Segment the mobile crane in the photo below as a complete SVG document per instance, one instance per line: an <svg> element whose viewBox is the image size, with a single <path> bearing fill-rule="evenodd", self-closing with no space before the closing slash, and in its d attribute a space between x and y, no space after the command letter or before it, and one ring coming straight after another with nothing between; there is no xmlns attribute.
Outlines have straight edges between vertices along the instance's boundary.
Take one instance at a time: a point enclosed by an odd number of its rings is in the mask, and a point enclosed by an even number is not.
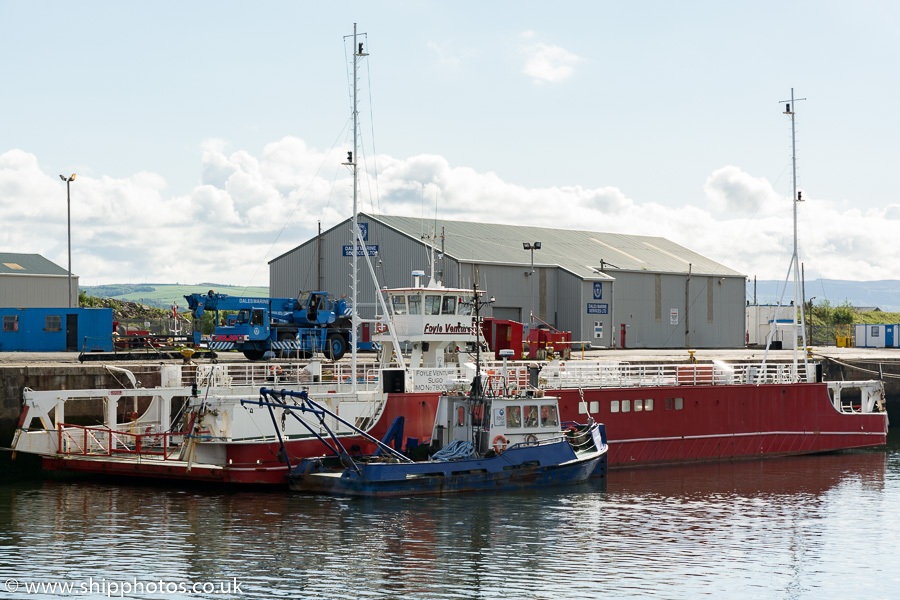
<svg viewBox="0 0 900 600"><path fill-rule="evenodd" d="M344 298L336 298L330 293L321 291L303 292L296 298L255 298L231 296L210 291L206 294L193 294L185 296L195 320L201 318L206 311L215 311L215 330L210 341L210 350L238 349L250 360L262 360L274 356L308 358L321 351L329 360L339 360L346 352L352 340L351 325L351 309ZM237 311L220 319L218 311ZM195 332L200 330L195 324Z"/></svg>

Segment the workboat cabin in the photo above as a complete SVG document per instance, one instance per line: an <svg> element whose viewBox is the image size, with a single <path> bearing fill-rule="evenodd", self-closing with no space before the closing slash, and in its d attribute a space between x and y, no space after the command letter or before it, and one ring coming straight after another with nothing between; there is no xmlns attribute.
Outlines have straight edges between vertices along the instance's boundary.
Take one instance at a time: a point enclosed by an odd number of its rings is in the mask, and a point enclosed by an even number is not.
<svg viewBox="0 0 900 600"><path fill-rule="evenodd" d="M470 397L462 395L450 395L443 398L439 405L433 441L437 446L442 447L454 442L474 441L478 450L502 452L509 446L519 443L537 442L560 436L561 429L556 397L532 395L517 397L495 397L486 399L484 403L474 402ZM473 431L477 437L473 440Z"/></svg>

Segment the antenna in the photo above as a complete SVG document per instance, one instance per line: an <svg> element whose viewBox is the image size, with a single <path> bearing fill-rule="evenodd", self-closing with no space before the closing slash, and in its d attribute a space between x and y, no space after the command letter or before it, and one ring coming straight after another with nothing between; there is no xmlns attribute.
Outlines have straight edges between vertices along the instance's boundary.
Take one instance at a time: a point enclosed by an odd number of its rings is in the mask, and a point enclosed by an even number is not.
<svg viewBox="0 0 900 600"><path fill-rule="evenodd" d="M792 320L794 327L793 375L795 380L799 379L797 347L797 328L800 327L804 350L804 361L807 378L809 370L808 358L805 349L807 344L804 307L799 298L799 262L797 216L797 204L802 201L801 193L797 188L797 164L795 114L796 102L806 100L806 98L794 98L794 88L791 88L791 99L778 102L786 105L784 114L790 115L792 132L792 154L793 188L792 202L793 206L793 251L791 269L793 273L794 295L792 315ZM800 323L797 322L797 310L800 310ZM768 343L766 352L768 352Z"/></svg>

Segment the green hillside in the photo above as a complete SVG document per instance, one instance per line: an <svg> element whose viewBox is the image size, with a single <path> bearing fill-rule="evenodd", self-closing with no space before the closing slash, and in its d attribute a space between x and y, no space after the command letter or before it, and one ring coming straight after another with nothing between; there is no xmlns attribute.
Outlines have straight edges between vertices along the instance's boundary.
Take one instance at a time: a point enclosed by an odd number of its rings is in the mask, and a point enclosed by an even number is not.
<svg viewBox="0 0 900 600"><path fill-rule="evenodd" d="M162 284L115 284L99 286L85 286L80 289L87 295L102 298L110 298L139 303L148 306L168 309L174 303L183 309L187 306L184 296L195 293L205 293L210 290L234 296L257 297L268 297L269 293L268 287L241 287L215 284L211 283L203 283L196 285Z"/></svg>

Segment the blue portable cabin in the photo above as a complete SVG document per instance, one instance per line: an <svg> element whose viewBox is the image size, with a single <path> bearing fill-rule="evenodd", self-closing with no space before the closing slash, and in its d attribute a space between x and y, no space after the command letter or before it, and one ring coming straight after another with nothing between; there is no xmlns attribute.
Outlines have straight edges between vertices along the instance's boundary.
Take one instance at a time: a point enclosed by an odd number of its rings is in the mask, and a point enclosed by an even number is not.
<svg viewBox="0 0 900 600"><path fill-rule="evenodd" d="M112 333L113 329L112 308L0 308L0 351L113 351Z"/></svg>

